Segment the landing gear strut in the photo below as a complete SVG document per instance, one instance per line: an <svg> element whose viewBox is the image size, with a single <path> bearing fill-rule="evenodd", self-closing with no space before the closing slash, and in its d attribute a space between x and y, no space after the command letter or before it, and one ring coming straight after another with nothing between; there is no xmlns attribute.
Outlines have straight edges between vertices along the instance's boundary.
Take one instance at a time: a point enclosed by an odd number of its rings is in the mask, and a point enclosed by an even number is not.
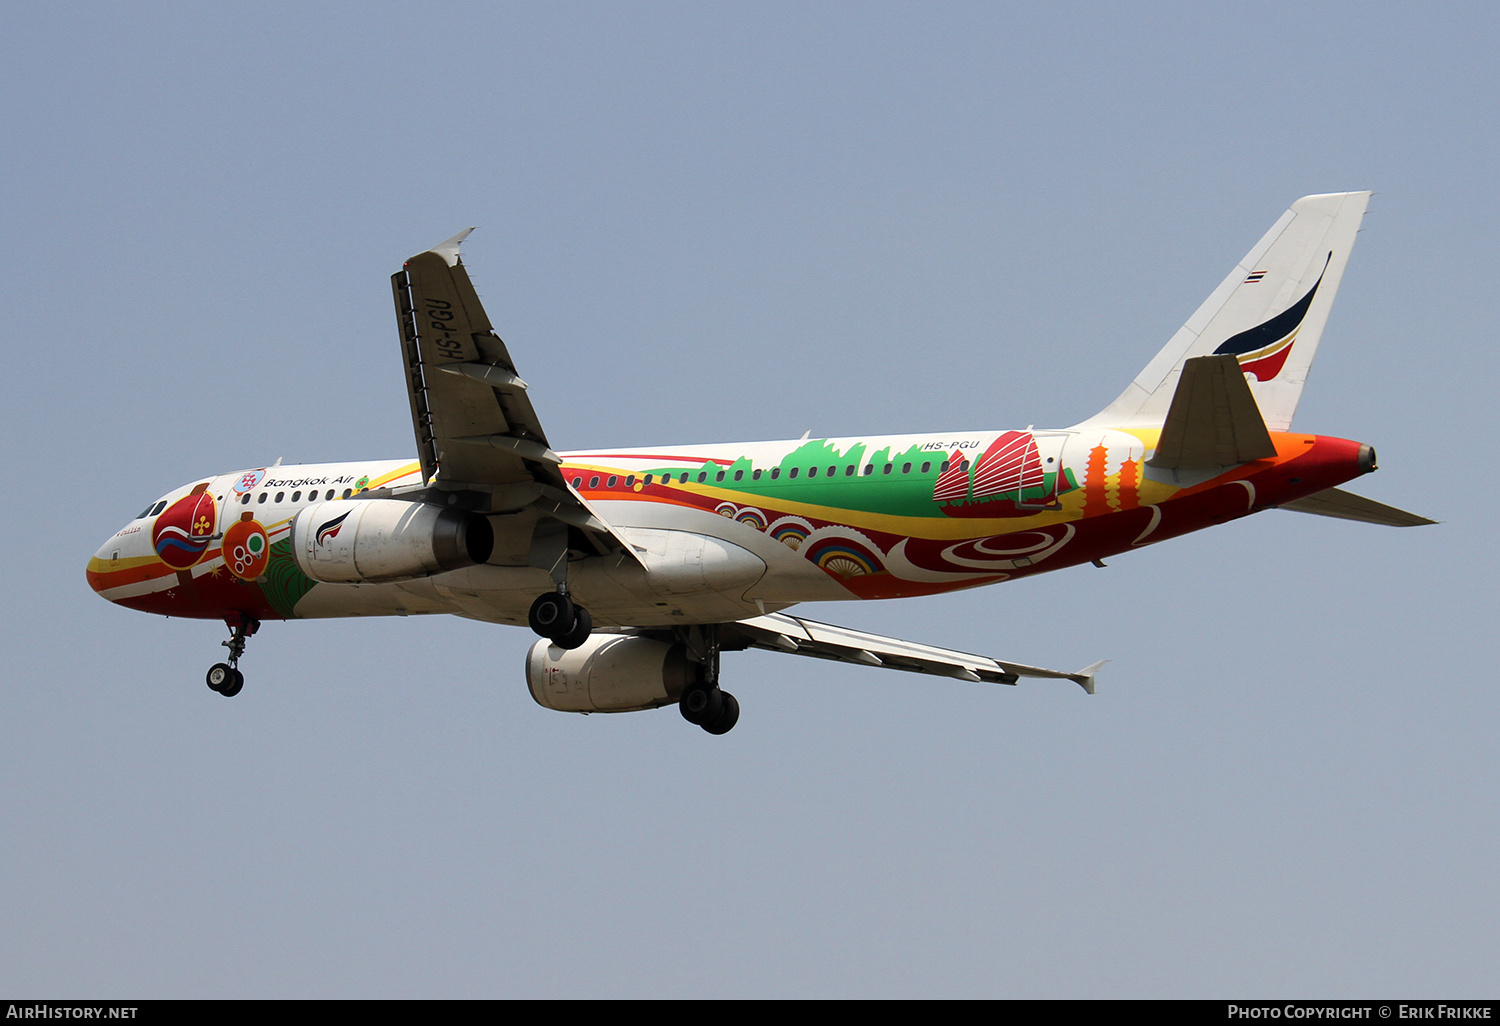
<svg viewBox="0 0 1500 1026"><path fill-rule="evenodd" d="M535 633L564 649L577 649L587 641L592 631L592 618L584 608L575 604L569 596L567 572L570 547L568 526L560 521L543 518L535 525L529 555L529 566L548 572L554 582L555 590L537 597L529 610L528 624Z"/></svg>
<svg viewBox="0 0 1500 1026"><path fill-rule="evenodd" d="M728 733L737 723L740 711L739 704L734 696L718 687L720 653L717 624L688 629L686 641L689 652L697 657L701 670L699 680L684 690L679 702L679 710L688 722L699 726L710 734L719 735Z"/></svg>
<svg viewBox="0 0 1500 1026"><path fill-rule="evenodd" d="M206 683L210 689L226 697L234 697L243 689L244 676L237 668L238 660L245 650L247 641L259 628L261 622L245 614L234 613L226 616L225 621L232 631L231 639L220 643L229 650L228 663L215 663L206 674Z"/></svg>
<svg viewBox="0 0 1500 1026"><path fill-rule="evenodd" d="M592 618L586 609L573 603L565 591L561 590L539 596L533 603L528 616L529 625L535 633L564 649L576 649L586 642L592 632Z"/></svg>

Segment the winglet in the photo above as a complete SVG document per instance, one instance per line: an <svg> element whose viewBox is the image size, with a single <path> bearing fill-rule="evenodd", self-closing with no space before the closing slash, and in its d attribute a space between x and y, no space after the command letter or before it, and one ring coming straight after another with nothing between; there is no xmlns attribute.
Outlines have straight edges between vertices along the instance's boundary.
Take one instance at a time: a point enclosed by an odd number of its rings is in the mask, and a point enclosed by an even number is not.
<svg viewBox="0 0 1500 1026"><path fill-rule="evenodd" d="M1096 672L1110 660L1105 659L1097 662L1073 674L1068 675L1068 678L1079 684L1087 694L1092 695L1096 694L1094 680Z"/></svg>
<svg viewBox="0 0 1500 1026"><path fill-rule="evenodd" d="M428 251L441 256L449 267L455 266L458 261L460 244L476 229L471 227L433 247Z"/></svg>

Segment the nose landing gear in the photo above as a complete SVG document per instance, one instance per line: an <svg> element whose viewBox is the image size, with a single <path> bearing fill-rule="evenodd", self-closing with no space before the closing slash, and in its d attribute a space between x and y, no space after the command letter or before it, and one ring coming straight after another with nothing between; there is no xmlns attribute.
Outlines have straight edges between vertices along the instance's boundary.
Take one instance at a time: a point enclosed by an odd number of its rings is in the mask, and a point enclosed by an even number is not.
<svg viewBox="0 0 1500 1026"><path fill-rule="evenodd" d="M246 647L247 639L258 630L261 622L245 614L231 614L224 619L232 632L231 639L220 643L229 650L228 663L216 663L207 671L206 682L210 689L226 697L234 697L243 689L244 675L237 669L237 664Z"/></svg>

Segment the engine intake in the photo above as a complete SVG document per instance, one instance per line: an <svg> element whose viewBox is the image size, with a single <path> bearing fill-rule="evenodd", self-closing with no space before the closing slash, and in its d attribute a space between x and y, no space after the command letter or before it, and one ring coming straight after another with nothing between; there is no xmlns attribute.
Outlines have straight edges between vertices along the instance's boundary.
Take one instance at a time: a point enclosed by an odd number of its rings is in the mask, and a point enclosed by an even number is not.
<svg viewBox="0 0 1500 1026"><path fill-rule="evenodd" d="M292 549L298 567L311 579L327 583L375 583L411 579L475 565L488 559L493 547L493 531L486 517L425 503L385 499L352 499L319 502L299 512L292 522Z"/></svg>
<svg viewBox="0 0 1500 1026"><path fill-rule="evenodd" d="M677 702L687 686L695 680L695 666L689 660L683 646L632 635L596 634L577 649L565 650L544 639L530 648L526 663L527 684L535 701L547 709L576 712L620 712L650 709Z"/></svg>

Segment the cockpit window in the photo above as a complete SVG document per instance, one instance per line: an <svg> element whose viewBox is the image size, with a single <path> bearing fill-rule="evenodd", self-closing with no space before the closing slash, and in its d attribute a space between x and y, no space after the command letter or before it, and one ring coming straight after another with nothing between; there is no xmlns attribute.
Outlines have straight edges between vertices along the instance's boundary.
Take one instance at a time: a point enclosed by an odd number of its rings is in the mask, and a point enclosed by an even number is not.
<svg viewBox="0 0 1500 1026"><path fill-rule="evenodd" d="M142 519L158 515L167 507L167 500L161 500L150 505L138 515L136 519Z"/></svg>

